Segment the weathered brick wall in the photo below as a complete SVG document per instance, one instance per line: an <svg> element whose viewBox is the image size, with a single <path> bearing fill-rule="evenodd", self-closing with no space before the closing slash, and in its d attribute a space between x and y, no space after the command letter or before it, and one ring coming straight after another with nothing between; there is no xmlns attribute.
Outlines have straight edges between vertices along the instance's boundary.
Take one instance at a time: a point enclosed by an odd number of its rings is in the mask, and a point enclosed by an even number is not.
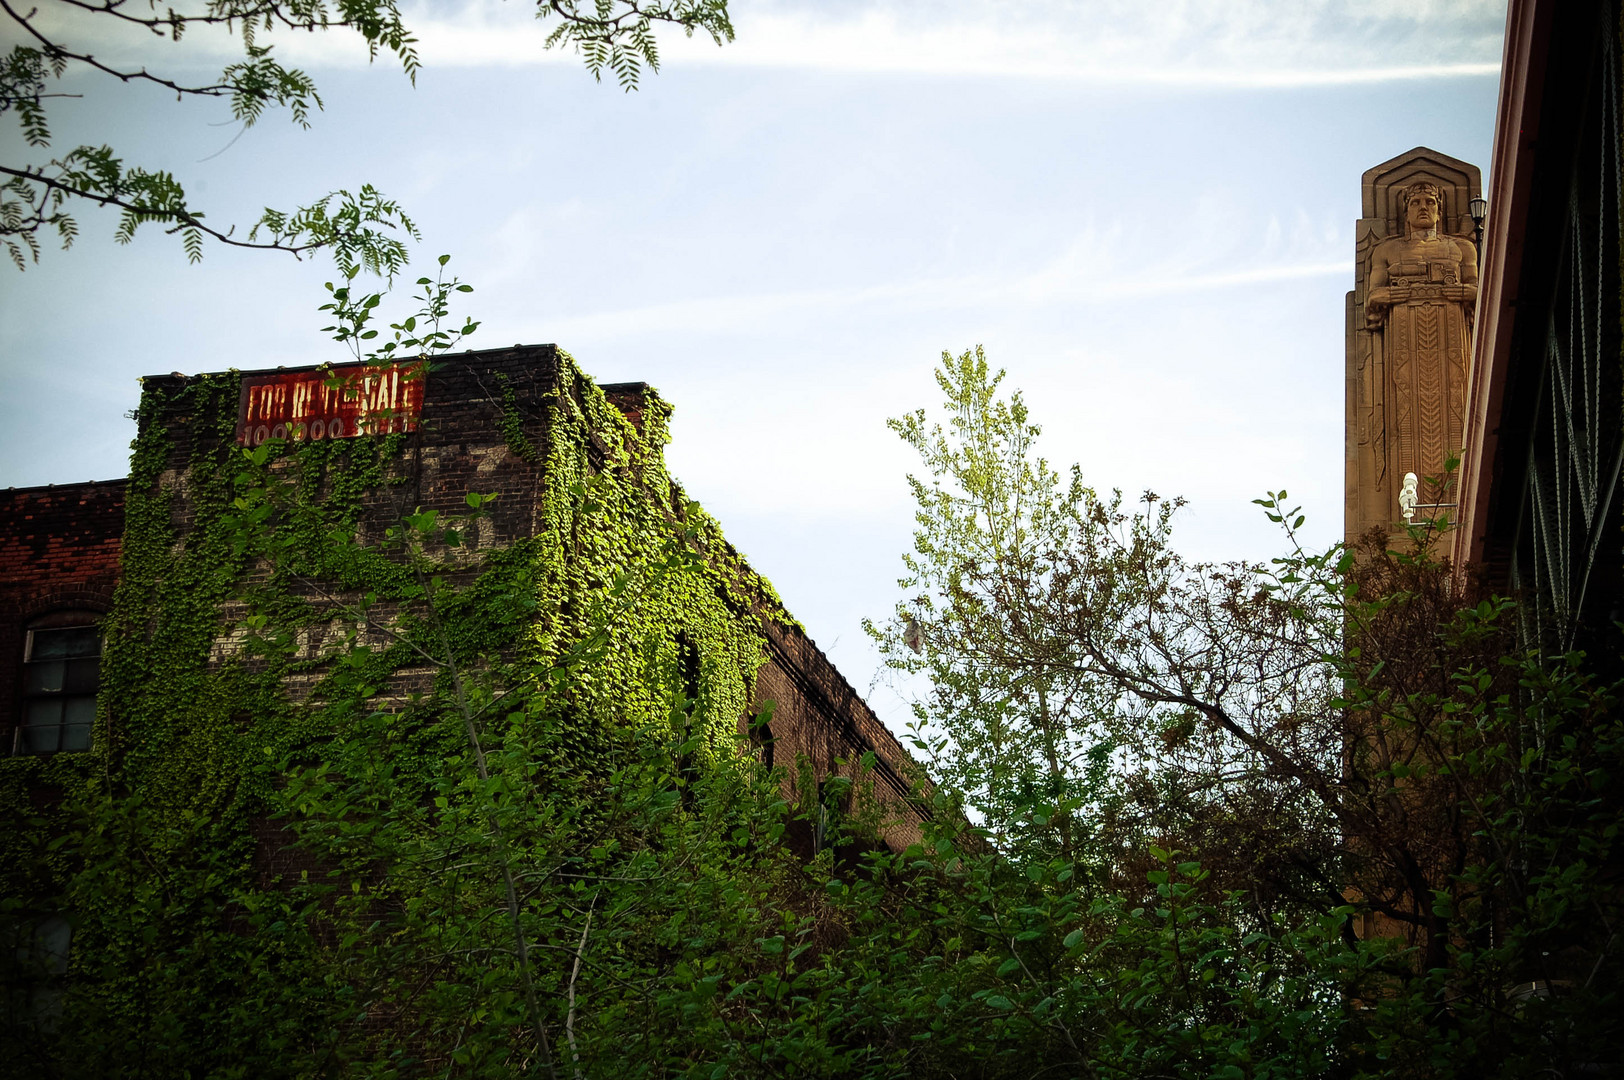
<svg viewBox="0 0 1624 1080"><path fill-rule="evenodd" d="M21 708L23 649L27 624L66 611L107 611L118 576L124 517L125 480L0 490L0 755L10 753Z"/></svg>
<svg viewBox="0 0 1624 1080"><path fill-rule="evenodd" d="M771 725L773 763L793 768L804 758L819 779L835 775L856 776L860 755L873 750L875 766L861 781L870 785L886 823L882 836L897 851L920 839L919 825L929 815L911 794L919 769L900 743L811 639L798 629L767 620L765 624L768 660L757 675L756 709L770 699L774 704ZM794 786L793 775L786 782Z"/></svg>

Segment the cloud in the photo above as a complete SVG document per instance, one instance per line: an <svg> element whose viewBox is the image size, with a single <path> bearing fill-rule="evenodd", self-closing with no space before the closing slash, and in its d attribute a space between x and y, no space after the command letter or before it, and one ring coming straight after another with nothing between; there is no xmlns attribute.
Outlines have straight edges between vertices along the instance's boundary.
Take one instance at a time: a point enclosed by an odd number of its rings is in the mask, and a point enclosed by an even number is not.
<svg viewBox="0 0 1624 1080"><path fill-rule="evenodd" d="M1498 70L1505 4L1492 0L1172 0L1156 3L1128 0L965 0L949 8L918 0L761 0L734 3L735 42L719 48L702 32L689 39L673 29L659 35L667 68L718 65L944 76L1053 80L1113 87L1279 89L1494 75ZM492 0L420 2L404 5L407 24L417 34L422 59L431 67L581 63L573 53L544 47L556 20L537 20L530 4ZM181 52L146 33L121 33L103 21L52 10L44 12L41 24L73 32L69 42L112 62L174 65ZM260 33L284 61L310 67L359 67L369 62L365 46L349 30L323 33ZM220 62L241 54L240 42L225 32L197 31L186 38L184 54L190 61Z"/></svg>
<svg viewBox="0 0 1624 1080"><path fill-rule="evenodd" d="M1117 277L1109 272L1108 262L1086 270L1075 249L1041 268L1025 275L922 278L849 289L804 290L697 298L548 319L548 331L562 341L602 341L645 334L708 333L721 326L740 333L781 328L788 319L843 316L881 304L892 310L958 310L973 306L1040 307L1052 304L1100 304L1127 299L1177 295L1327 276L1352 275L1351 259L1321 260L1256 265L1207 273L1175 273Z"/></svg>
<svg viewBox="0 0 1624 1080"><path fill-rule="evenodd" d="M667 65L737 65L885 73L1059 80L1115 86L1282 88L1492 75L1498 72L1504 6L1489 0L1363 4L1309 0L1233 0L1229 2L1147 4L1114 0L1062 3L1051 0L971 0L951 8L889 0L850 2L782 0L778 3L736 5L737 42L718 49L705 35L667 34L662 43ZM542 48L552 23L530 19L525 9L471 0L450 18L441 7L425 11L417 26L430 64L528 64L574 58Z"/></svg>

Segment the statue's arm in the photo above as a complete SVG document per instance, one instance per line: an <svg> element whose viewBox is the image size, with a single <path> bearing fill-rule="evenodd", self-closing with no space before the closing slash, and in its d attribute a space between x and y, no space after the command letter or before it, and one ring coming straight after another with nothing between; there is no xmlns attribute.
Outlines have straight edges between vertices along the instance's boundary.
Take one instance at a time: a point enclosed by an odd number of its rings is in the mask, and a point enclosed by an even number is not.
<svg viewBox="0 0 1624 1080"><path fill-rule="evenodd" d="M1465 240L1456 240L1461 253L1461 264L1462 300L1468 303L1475 303L1478 293L1479 273L1477 263L1477 249L1475 243Z"/></svg>
<svg viewBox="0 0 1624 1080"><path fill-rule="evenodd" d="M1384 249L1386 244L1377 246L1372 253L1366 300L1366 316L1367 326L1371 329L1378 329L1384 323L1387 310L1392 302L1391 292L1389 285L1388 264Z"/></svg>

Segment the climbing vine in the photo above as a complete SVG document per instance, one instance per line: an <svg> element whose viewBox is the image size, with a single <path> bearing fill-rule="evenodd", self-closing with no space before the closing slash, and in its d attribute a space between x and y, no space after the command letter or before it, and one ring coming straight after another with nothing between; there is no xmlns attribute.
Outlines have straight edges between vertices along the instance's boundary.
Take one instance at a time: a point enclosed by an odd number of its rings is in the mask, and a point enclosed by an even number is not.
<svg viewBox="0 0 1624 1080"><path fill-rule="evenodd" d="M669 408L651 396L635 427L565 355L537 415L523 415L512 386L501 380L502 438L515 458L542 466L533 534L499 542L490 529L490 493L469 492L462 514L412 506L422 434L234 446L240 375L230 372L148 385L133 451L122 581L105 624L105 663L93 752L8 771L4 795L16 805L43 776L63 791L51 814L34 818L4 870L9 922L65 911L74 926L67 990L42 1019L26 1000L7 1032L13 1061L82 1076L134 1061L129 1075L302 1075L351 1058L402 1061L455 1044L477 1072L554 1071L585 1021L573 1003L594 979L580 975L588 931L627 957L657 948L660 934L645 934L657 890L619 891L676 860L690 888L720 889L744 850L780 830L778 791L739 753L737 735L763 655L760 618L788 619L771 588L728 547L713 519L681 495L662 463ZM445 353L459 336L438 330L455 280L424 280L424 312L401 322L373 362ZM357 341L378 303L330 285L342 340ZM572 966L558 956L585 921ZM755 859L760 887L769 887L771 859Z"/></svg>

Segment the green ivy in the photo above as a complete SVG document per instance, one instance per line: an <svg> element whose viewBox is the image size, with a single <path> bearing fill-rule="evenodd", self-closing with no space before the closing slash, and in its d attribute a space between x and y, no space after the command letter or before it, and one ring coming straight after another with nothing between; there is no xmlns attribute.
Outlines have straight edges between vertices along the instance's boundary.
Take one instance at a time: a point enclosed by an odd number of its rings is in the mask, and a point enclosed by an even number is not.
<svg viewBox="0 0 1624 1080"><path fill-rule="evenodd" d="M496 380L501 388L503 405L502 416L499 427L507 447L520 460L534 463L537 459L536 451L523 431L523 421L511 381L505 373L498 373Z"/></svg>
<svg viewBox="0 0 1624 1080"><path fill-rule="evenodd" d="M333 967L334 900L307 876L293 880L267 858L300 836L318 838L330 866L346 866L343 844L288 815L315 790L332 806L331 763L388 758L387 790L410 802L442 789L465 749L459 729L446 721L453 688L444 671L413 676L414 648L435 629L410 608L417 586L405 561L378 536L414 465L406 435L238 450L233 440L241 377L232 371L145 393L132 458L121 581L106 622L101 704L91 753L0 762L0 803L27 825L6 837L4 918L14 927L62 911L74 921L72 963L58 1028L23 1019L6 1027L11 1062L45 1063L67 1075L102 1075L116 1061L128 1075L265 1075L266 1062L307 1060L309 1031L330 1026L357 984ZM517 458L542 461L536 534L502 547L481 544L478 519L430 553L451 587L434 613L455 660L548 727L549 759L520 766L531 789L626 783L629 737L732 785L743 781L736 732L764 657L761 618L790 621L775 593L728 545L715 521L682 495L663 464L670 408L652 398L638 430L568 358L563 355L537 450L504 380L502 436ZM391 640L356 630L339 597L397 611ZM30 812L27 791L44 782L64 792L50 814ZM584 836L601 794L568 803ZM503 727L493 720L493 755L502 753ZM683 685L684 662L697 669L697 687Z"/></svg>

